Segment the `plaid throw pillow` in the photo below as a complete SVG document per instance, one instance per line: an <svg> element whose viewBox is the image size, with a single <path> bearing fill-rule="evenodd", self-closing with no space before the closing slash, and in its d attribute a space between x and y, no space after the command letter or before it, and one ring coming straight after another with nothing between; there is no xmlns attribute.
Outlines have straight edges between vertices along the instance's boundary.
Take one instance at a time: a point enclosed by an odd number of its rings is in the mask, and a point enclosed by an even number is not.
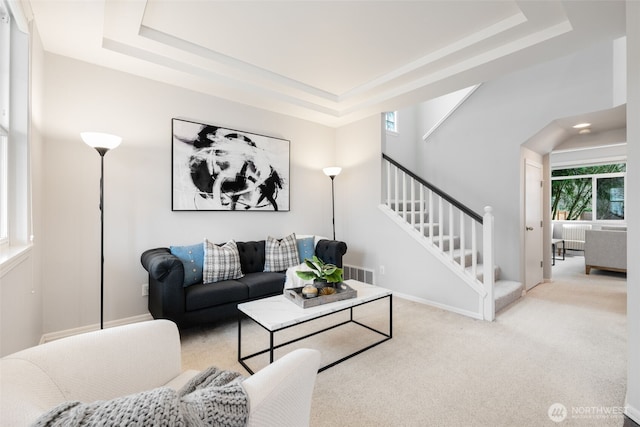
<svg viewBox="0 0 640 427"><path fill-rule="evenodd" d="M265 263L264 272L277 272L284 271L291 267L298 265L300 263L295 234L294 233L280 240L274 238L269 235L265 243Z"/></svg>
<svg viewBox="0 0 640 427"><path fill-rule="evenodd" d="M203 278L203 283L213 283L224 280L241 278L243 275L241 268L239 253L236 243L232 240L221 246L212 243L205 239L204 244L204 255Z"/></svg>

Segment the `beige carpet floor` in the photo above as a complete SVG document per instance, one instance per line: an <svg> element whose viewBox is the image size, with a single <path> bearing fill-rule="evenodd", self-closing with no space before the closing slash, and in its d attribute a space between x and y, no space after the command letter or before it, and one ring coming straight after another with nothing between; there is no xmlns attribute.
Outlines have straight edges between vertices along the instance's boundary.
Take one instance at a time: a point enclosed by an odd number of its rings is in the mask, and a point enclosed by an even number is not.
<svg viewBox="0 0 640 427"><path fill-rule="evenodd" d="M555 262L553 281L537 286L524 297L501 312L493 323L479 321L421 304L397 298L393 299L393 339L325 371L318 375L313 397L311 426L319 426L621 426L626 384L626 278L623 274L594 271L588 276L584 274L584 259L579 255ZM229 322L181 331L184 369L203 369L211 365L246 373L237 360L237 322ZM344 326L292 346L309 346L323 351L323 365L377 338L374 334L355 326ZM379 302L357 312L358 319L382 329L387 328L388 303ZM243 324L243 353L267 347L268 337L265 331L248 323ZM552 404L562 404L567 410L566 418L560 423L553 422L547 413ZM258 357L248 363L256 370L267 364L266 359ZM323 323L337 321L339 315L303 327L316 329ZM302 332L294 327L287 334Z"/></svg>

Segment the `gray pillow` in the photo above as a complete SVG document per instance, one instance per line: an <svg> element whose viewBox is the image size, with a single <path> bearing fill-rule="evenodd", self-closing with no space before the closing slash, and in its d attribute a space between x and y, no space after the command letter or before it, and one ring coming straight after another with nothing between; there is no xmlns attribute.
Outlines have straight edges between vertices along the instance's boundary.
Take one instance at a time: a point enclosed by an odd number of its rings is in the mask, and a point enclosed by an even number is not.
<svg viewBox="0 0 640 427"><path fill-rule="evenodd" d="M235 240L230 240L221 247L205 239L204 244L204 255L203 278L203 283L213 283L225 280L236 279L243 277L238 249Z"/></svg>
<svg viewBox="0 0 640 427"><path fill-rule="evenodd" d="M264 272L279 272L284 271L291 267L298 265L300 263L295 233L292 233L291 235L279 240L269 236L265 243L265 263Z"/></svg>

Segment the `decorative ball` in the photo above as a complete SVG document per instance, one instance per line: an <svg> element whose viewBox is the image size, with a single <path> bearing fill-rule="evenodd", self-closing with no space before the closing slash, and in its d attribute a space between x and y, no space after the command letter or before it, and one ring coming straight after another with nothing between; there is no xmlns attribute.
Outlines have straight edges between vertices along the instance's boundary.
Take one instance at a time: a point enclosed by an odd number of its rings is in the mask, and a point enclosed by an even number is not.
<svg viewBox="0 0 640 427"><path fill-rule="evenodd" d="M317 296L318 294L318 290L315 286L311 285L306 285L302 290L302 295L307 298L312 298Z"/></svg>

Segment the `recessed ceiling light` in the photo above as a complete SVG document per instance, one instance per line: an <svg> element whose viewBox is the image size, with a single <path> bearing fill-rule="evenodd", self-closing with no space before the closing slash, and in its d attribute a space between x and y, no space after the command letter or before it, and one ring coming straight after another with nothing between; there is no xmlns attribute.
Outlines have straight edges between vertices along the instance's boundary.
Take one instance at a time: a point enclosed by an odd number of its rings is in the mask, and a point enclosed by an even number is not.
<svg viewBox="0 0 640 427"><path fill-rule="evenodd" d="M579 130L579 134L587 134L591 133L591 130L588 128L584 128Z"/></svg>
<svg viewBox="0 0 640 427"><path fill-rule="evenodd" d="M581 123L574 125L573 128L577 129L581 129L586 128L591 126L591 123Z"/></svg>

